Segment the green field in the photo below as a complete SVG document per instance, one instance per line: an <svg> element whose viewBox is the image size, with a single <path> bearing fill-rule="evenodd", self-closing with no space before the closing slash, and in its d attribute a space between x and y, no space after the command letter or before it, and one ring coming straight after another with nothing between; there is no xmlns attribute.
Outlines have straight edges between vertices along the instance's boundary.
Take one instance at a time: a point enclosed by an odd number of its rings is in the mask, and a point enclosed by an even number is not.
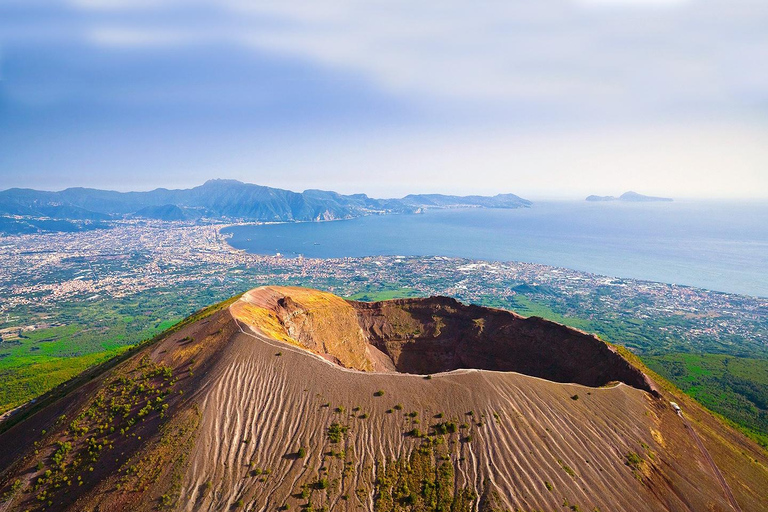
<svg viewBox="0 0 768 512"><path fill-rule="evenodd" d="M0 365L0 380L4 384L0 388L0 411L5 411L21 405L30 399L46 392L57 385L70 379L90 367L101 363L125 351L129 347L122 347L111 350L73 357L41 357L27 363L14 366Z"/></svg>
<svg viewBox="0 0 768 512"><path fill-rule="evenodd" d="M4 384L0 388L0 412L13 408L69 379L90 366L100 363L122 352L129 347L171 326L176 321L141 318L109 312L109 308L83 308L78 312L79 322L75 323L23 332L20 338L5 338L0 346L0 380Z"/></svg>
<svg viewBox="0 0 768 512"><path fill-rule="evenodd" d="M63 302L55 307L42 310L27 308L14 312L17 322L0 323L0 328L23 326L30 328L21 332L20 336L5 335L0 343L0 413L16 407L65 381L87 368L121 353L126 349L167 329L200 307L215 302L221 298L204 293L181 300L177 294L153 292L120 299L104 299L88 302Z"/></svg>

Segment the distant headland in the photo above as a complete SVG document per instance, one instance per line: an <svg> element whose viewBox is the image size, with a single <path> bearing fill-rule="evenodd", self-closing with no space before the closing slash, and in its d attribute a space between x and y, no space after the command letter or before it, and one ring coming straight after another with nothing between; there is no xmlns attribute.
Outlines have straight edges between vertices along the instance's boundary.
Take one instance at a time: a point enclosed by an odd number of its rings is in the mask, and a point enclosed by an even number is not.
<svg viewBox="0 0 768 512"><path fill-rule="evenodd" d="M408 213L420 213L428 209L455 208L498 208L509 209L530 207L532 202L513 194L500 194L493 196L460 196L436 194L412 194L398 199L375 199L363 194L344 195L332 191L308 190L301 193L231 180L211 180L202 185L191 189L178 190L158 189L146 192L120 192L81 188L72 188L57 192L38 191L29 189L12 189L0 191L0 233L16 234L46 232L78 231L109 228L114 220L149 219L165 221L260 222L287 222L350 219L368 215Z"/></svg>

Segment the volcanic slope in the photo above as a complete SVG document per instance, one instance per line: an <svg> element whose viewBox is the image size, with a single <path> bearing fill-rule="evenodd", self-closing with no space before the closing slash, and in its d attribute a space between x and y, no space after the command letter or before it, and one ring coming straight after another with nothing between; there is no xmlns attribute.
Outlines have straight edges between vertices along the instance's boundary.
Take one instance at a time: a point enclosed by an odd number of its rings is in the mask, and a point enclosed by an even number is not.
<svg viewBox="0 0 768 512"><path fill-rule="evenodd" d="M199 313L171 331L119 359L92 370L39 398L0 425L0 511L35 510L100 511L123 510L326 510L499 511L506 510L695 511L768 510L768 458L760 448L663 381L649 378L637 361L590 335L536 318L525 319L510 312L464 305L449 298L409 299L370 304L349 302L324 292L297 288L265 287ZM685 420L670 406L671 399L681 404ZM691 431L696 431L707 453L702 451Z"/></svg>

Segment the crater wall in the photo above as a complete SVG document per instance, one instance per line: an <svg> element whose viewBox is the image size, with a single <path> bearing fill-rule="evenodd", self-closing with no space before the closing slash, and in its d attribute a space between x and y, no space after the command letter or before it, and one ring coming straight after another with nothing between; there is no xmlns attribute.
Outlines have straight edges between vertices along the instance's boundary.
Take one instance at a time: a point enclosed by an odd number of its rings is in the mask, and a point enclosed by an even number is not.
<svg viewBox="0 0 768 512"><path fill-rule="evenodd" d="M360 324L370 343L391 359L397 371L405 373L428 374L470 368L498 371L512 371L558 382L576 383L596 387L618 381L650 392L654 391L650 380L605 343L593 336L569 327L536 317L525 318L508 311L463 304L449 297L433 297L424 299L401 299L374 303L350 302L357 311Z"/></svg>

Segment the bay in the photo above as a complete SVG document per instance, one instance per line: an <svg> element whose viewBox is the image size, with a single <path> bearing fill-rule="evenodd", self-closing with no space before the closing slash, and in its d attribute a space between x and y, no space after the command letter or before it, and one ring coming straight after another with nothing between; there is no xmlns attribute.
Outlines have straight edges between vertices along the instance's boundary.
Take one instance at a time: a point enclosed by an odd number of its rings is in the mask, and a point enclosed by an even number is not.
<svg viewBox="0 0 768 512"><path fill-rule="evenodd" d="M562 267L604 275L688 285L725 292L768 297L768 202L716 202L678 201L671 203L646 203L553 201L536 203L530 208L509 210L497 209L466 209L428 210L425 214L372 216L344 221L231 226L221 231L232 235L229 242L233 247L257 254L273 255L279 253L286 257L334 258L385 255L421 256L446 256L498 261L520 261Z"/></svg>

